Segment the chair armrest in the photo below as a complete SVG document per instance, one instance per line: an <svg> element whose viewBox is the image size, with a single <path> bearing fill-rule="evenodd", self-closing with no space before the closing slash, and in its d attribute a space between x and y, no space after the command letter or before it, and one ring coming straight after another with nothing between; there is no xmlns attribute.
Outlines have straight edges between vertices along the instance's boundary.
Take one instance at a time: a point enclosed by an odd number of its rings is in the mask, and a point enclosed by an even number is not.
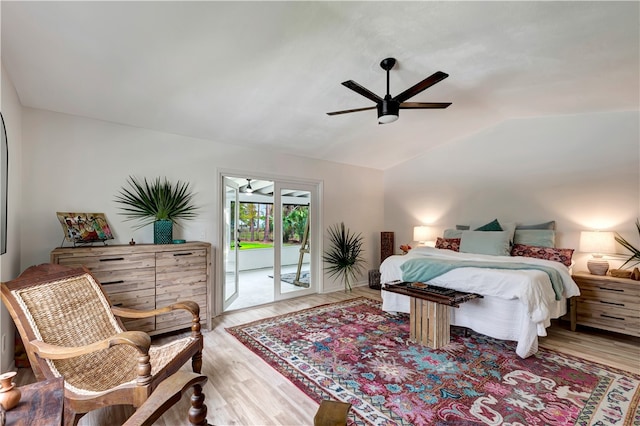
<svg viewBox="0 0 640 426"><path fill-rule="evenodd" d="M141 355L148 355L149 349L151 344L151 340L148 334L138 331L127 331L115 335L109 338L87 345L75 347L69 347L53 345L40 341L34 340L29 342L32 346L35 353L42 358L51 359L67 359L109 348L113 346L123 344L135 347L139 351Z"/></svg>
<svg viewBox="0 0 640 426"><path fill-rule="evenodd" d="M117 316L127 318L146 318L170 312L176 310L181 309L189 311L194 318L198 318L199 323L199 313L200 309L198 303L191 301L182 301L164 307L151 310L141 310L112 306L111 309L112 313Z"/></svg>
<svg viewBox="0 0 640 426"><path fill-rule="evenodd" d="M137 374L136 383L140 386L146 386L150 383L152 378L149 351L151 344L151 339L149 335L140 331L126 331L100 341L87 345L76 347L68 347L53 345L41 341L33 340L29 342L35 354L44 359L66 359L75 357L106 349L116 345L128 345L136 348L139 353L137 359Z"/></svg>

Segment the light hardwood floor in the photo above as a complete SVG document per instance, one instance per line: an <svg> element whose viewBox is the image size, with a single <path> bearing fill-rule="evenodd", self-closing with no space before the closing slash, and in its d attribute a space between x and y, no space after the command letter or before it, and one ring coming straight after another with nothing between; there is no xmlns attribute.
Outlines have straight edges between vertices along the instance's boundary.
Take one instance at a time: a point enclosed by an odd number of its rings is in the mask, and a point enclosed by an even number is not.
<svg viewBox="0 0 640 426"><path fill-rule="evenodd" d="M292 384L226 332L225 328L310 307L361 296L379 299L379 291L360 286L350 293L338 292L321 295L313 295L228 313L213 319L213 330L205 334L204 360L202 373L208 376L209 380L204 389L209 423L216 425L311 425L318 405ZM566 353L638 374L640 373L640 339L583 329L572 333L566 323L557 321L548 330L548 336L540 339L540 346ZM131 407L109 407L92 412L81 418L80 425L110 425L121 424L132 412ZM189 407L188 397L183 398L155 424L162 426L174 426L186 424L186 414ZM22 369L16 379L20 386L34 380L30 370Z"/></svg>

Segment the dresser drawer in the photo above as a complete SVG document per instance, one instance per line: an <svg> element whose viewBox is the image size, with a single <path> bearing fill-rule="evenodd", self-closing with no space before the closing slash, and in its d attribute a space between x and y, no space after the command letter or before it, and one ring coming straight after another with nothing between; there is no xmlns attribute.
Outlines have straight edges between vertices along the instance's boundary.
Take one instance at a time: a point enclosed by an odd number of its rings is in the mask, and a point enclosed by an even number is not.
<svg viewBox="0 0 640 426"><path fill-rule="evenodd" d="M156 253L156 272L158 276L165 273L178 272L188 270L206 270L207 262L207 251L203 249L195 249L191 250L179 250L171 252L166 252Z"/></svg>
<svg viewBox="0 0 640 426"><path fill-rule="evenodd" d="M183 328L190 327L192 322L192 316L190 312L183 310L175 310L170 313L157 316L156 319L156 331L161 332ZM171 299L167 299L163 302L157 302L158 307L166 306L179 301L190 300L197 303L200 307L200 317L201 323L206 323L206 316L207 316L205 307L207 306L206 297L206 292L205 294L189 297L179 297Z"/></svg>
<svg viewBox="0 0 640 426"><path fill-rule="evenodd" d="M112 303L115 306L140 310L151 310L155 309L155 288L126 292L120 292L113 294L107 292ZM120 317L126 330L133 330L149 332L155 330L156 320L156 316L139 319L129 319Z"/></svg>
<svg viewBox="0 0 640 426"><path fill-rule="evenodd" d="M58 257L58 263L69 266L84 266L93 272L113 271L120 270L126 270L144 268L155 268L155 255L152 253L139 253L127 254L112 253L99 256L80 256Z"/></svg>

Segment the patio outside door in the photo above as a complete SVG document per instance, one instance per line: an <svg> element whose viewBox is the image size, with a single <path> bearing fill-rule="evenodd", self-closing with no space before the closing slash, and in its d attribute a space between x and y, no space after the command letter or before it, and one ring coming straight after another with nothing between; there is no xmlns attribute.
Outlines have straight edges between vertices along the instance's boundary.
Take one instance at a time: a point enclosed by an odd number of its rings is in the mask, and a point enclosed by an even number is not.
<svg viewBox="0 0 640 426"><path fill-rule="evenodd" d="M314 256L318 248L317 225L316 186L307 184L288 182L275 182L274 191L274 206L276 206L274 214L274 222L281 225L274 228L275 262L276 268L274 268L275 300L280 300L315 293L317 288Z"/></svg>
<svg viewBox="0 0 640 426"><path fill-rule="evenodd" d="M239 186L235 182L228 178L224 178L223 215L224 224L223 237L223 244L224 252L223 256L224 270L223 305L223 310L225 310L238 298L239 292L238 253L239 252L238 241L239 197Z"/></svg>

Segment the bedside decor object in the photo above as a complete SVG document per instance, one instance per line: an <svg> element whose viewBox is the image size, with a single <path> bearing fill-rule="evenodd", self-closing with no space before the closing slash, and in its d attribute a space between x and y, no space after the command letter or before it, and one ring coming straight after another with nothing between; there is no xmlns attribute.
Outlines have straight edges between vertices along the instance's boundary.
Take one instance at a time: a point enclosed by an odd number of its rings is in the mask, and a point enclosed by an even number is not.
<svg viewBox="0 0 640 426"><path fill-rule="evenodd" d="M381 288L381 274L379 270L377 269L373 269L368 271L368 278L369 288L380 290Z"/></svg>
<svg viewBox="0 0 640 426"><path fill-rule="evenodd" d="M380 264L388 257L394 254L394 248L395 244L394 237L394 232L387 231L383 231L381 234L381 243Z"/></svg>
<svg viewBox="0 0 640 426"><path fill-rule="evenodd" d="M21 397L21 391L16 387L16 383L13 380L17 373L12 371L13 372L7 372L0 375L0 403L5 410L8 411L14 408L18 403Z"/></svg>
<svg viewBox="0 0 640 426"><path fill-rule="evenodd" d="M402 252L403 255L405 255L413 248L410 245L406 244L404 245L400 245L400 247L399 247Z"/></svg>
<svg viewBox="0 0 640 426"><path fill-rule="evenodd" d="M146 178L142 181L130 176L128 180L129 188L122 188L115 201L123 205L121 214L127 216L129 220L140 220L140 224L137 229L152 223L154 224L154 244L171 244L173 240L173 225L179 220L187 220L195 218L197 208L193 203L193 196L188 183L179 181L175 184L159 177L149 182Z"/></svg>
<svg viewBox="0 0 640 426"><path fill-rule="evenodd" d="M415 226L413 229L413 240L418 242L418 245L425 245L425 244L431 237L431 235L430 228L426 226Z"/></svg>
<svg viewBox="0 0 640 426"><path fill-rule="evenodd" d="M640 263L640 249L638 249L616 232L614 237L615 241L621 245L632 253L631 255L620 268L622 269L626 265L631 262L636 262L629 266L633 266ZM636 219L636 226L640 237L640 219Z"/></svg>
<svg viewBox="0 0 640 426"><path fill-rule="evenodd" d="M329 238L329 247L323 256L323 260L326 264L325 269L331 278L335 276L341 279L345 288L345 292L352 290L351 283L355 281L363 267L365 262L362 253L363 238L361 234L354 234L342 223L330 226L328 230Z"/></svg>
<svg viewBox="0 0 640 426"><path fill-rule="evenodd" d="M588 260L587 267L591 274L596 275L606 275L609 268L608 260L603 259L603 253L615 253L615 246L614 233L609 231L582 231L580 238L580 252L592 253L593 257Z"/></svg>
<svg viewBox="0 0 640 426"><path fill-rule="evenodd" d="M67 240L75 245L90 244L96 242L103 242L106 246L106 240L114 238L104 213L84 213L62 212L57 212L56 214L65 234L63 241Z"/></svg>

